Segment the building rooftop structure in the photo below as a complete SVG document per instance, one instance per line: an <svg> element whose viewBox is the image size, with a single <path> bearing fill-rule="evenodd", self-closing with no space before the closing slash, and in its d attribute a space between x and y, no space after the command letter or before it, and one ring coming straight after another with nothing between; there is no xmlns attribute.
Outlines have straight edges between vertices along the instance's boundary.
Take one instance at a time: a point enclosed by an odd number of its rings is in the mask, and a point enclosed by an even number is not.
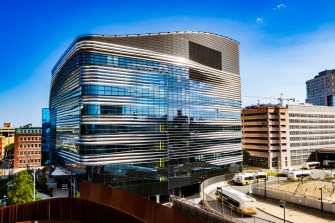
<svg viewBox="0 0 335 223"><path fill-rule="evenodd" d="M13 128L11 123L4 123L2 128L1 126L0 129L0 136L11 137L13 137L15 132L15 128L14 126Z"/></svg>

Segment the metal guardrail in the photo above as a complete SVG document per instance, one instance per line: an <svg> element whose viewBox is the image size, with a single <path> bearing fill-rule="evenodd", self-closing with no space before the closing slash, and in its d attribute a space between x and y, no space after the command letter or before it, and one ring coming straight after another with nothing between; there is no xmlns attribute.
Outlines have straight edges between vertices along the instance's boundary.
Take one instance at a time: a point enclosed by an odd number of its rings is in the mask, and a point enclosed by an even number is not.
<svg viewBox="0 0 335 223"><path fill-rule="evenodd" d="M170 196L171 201L173 205L173 208L182 212L205 223L242 223L244 222L226 215L221 215L217 213L211 209L205 206L195 204L195 203L188 201L183 198L180 198L176 196Z"/></svg>

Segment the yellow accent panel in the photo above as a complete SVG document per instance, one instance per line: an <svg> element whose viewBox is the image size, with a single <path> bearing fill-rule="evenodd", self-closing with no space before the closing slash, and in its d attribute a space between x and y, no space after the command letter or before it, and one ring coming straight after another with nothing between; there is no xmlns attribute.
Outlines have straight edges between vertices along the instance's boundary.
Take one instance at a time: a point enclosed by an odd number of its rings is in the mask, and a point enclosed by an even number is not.
<svg viewBox="0 0 335 223"><path fill-rule="evenodd" d="M164 167L166 165L164 163L165 159L164 158L160 158L160 167Z"/></svg>

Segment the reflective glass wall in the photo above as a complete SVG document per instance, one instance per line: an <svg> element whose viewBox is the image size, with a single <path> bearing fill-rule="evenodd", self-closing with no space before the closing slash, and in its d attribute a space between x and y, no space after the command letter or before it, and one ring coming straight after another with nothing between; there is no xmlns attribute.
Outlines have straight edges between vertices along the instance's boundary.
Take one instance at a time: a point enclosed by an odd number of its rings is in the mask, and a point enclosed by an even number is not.
<svg viewBox="0 0 335 223"><path fill-rule="evenodd" d="M148 39L137 36L122 37L90 36L78 37L61 58L54 68L50 94L52 161L86 169L88 179L115 187L119 187L146 196L162 195L175 192L176 189L199 183L199 177L205 178L239 170L242 159L240 105L240 86L238 56L238 43L225 37L202 33L190 33L188 34L158 34Z"/></svg>
<svg viewBox="0 0 335 223"><path fill-rule="evenodd" d="M51 128L50 111L50 109L48 108L43 108L42 111L42 153L42 165L49 165L47 164L51 163L49 153L50 155L50 147L51 137L50 138L51 131L50 133Z"/></svg>

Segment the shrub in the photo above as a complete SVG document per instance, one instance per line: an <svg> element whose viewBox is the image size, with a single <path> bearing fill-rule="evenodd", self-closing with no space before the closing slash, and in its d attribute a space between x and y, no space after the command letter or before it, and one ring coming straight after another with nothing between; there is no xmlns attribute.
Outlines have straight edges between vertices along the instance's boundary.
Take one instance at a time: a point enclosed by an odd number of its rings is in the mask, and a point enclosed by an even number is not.
<svg viewBox="0 0 335 223"><path fill-rule="evenodd" d="M47 190L47 194L51 197L53 197L53 188L52 187L48 187Z"/></svg>

